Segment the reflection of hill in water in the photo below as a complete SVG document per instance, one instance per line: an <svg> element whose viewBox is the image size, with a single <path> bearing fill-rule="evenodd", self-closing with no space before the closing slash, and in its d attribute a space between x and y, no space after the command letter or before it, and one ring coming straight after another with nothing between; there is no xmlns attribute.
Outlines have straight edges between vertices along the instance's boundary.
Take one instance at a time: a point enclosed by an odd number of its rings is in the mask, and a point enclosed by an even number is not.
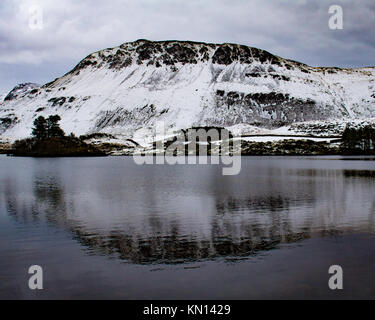
<svg viewBox="0 0 375 320"><path fill-rule="evenodd" d="M134 239L131 235L116 233L104 236L88 234L81 230L72 230L75 235L75 239L79 240L83 245L88 246L93 253L106 254L115 254L122 259L135 263L180 263L219 258L225 258L233 261L273 249L280 243L293 243L310 237L310 233L301 233L289 234L284 236L276 235L265 238L261 236L252 238L250 234L248 238L237 239L229 235L223 236L214 233L210 239L186 238L182 237L177 234L173 235Z"/></svg>
<svg viewBox="0 0 375 320"><path fill-rule="evenodd" d="M247 184L248 175L235 181L221 181L226 184L226 188L218 188L209 196L185 195L173 194L176 203L171 202L171 198L161 191L146 189L145 194L151 202L151 206L146 206L137 198L132 200L133 193L128 194L121 191L115 195L110 191L103 194L103 189L99 187L84 194L76 194L69 189L70 184L58 173L46 176L42 174L33 176L30 184L23 193L16 192L20 188L17 181L7 180L3 192L9 214L17 221L23 223L30 221L46 222L68 231L93 254L113 255L132 263L178 263L220 258L232 260L243 259L252 255L270 250L283 243L292 243L309 238L314 234L325 235L362 231L374 232L375 201L369 195L374 189L373 171L289 169L279 171L276 176L261 176L261 184L255 176L253 184ZM153 208L166 208L165 212L152 209ZM219 177L212 177L216 182Z"/></svg>

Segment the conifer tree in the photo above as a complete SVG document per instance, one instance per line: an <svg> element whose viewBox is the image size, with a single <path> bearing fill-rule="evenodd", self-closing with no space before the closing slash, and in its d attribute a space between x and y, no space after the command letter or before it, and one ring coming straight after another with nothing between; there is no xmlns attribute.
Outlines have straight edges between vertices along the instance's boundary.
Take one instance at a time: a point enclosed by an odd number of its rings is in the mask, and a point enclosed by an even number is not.
<svg viewBox="0 0 375 320"><path fill-rule="evenodd" d="M41 116L34 120L34 127L32 130L32 136L39 140L42 140L47 138L48 134L47 127L47 123L46 119L42 116Z"/></svg>
<svg viewBox="0 0 375 320"><path fill-rule="evenodd" d="M60 127L58 123L61 119L60 116L56 115L52 115L54 116L50 116L47 120L47 125L48 137L64 137L65 133L64 132Z"/></svg>

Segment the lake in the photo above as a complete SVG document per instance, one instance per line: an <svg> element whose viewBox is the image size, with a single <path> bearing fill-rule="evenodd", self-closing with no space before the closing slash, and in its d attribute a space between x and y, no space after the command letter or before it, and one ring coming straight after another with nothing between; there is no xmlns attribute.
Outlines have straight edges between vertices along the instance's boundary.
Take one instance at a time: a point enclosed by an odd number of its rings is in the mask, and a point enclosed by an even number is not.
<svg viewBox="0 0 375 320"><path fill-rule="evenodd" d="M137 166L131 157L34 159L0 156L0 299L291 299L308 299L375 298L375 157L242 157L242 172L236 176L223 176L220 165L159 165ZM44 290L33 291L28 288L28 268L32 265L41 265L44 273ZM344 272L344 290L330 290L328 268L333 265L340 265Z"/></svg>

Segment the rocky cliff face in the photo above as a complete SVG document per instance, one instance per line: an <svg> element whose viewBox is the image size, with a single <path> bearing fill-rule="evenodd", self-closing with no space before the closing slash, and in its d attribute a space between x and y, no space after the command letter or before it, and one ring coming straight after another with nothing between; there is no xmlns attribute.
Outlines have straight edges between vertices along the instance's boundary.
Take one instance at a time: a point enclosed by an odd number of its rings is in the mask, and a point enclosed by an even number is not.
<svg viewBox="0 0 375 320"><path fill-rule="evenodd" d="M174 41L153 42L143 39L117 47L93 53L80 62L73 70L60 78L41 87L31 84L27 84L13 90L0 105L0 134L13 138L25 137L30 134L33 120L40 115L60 114L63 129L68 133L83 134L103 132L135 139L158 121L164 121L170 130L201 126L220 126L229 127L242 124L263 128L273 129L302 122L321 121L346 121L375 117L375 68L349 69L327 68L313 68L301 63L281 58L259 49L235 44L214 44Z"/></svg>

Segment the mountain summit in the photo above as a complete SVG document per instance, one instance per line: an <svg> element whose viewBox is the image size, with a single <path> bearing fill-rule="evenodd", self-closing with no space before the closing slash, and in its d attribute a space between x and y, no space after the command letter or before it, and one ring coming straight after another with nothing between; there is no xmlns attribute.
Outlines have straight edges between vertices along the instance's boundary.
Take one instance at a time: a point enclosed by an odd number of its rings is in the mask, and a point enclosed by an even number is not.
<svg viewBox="0 0 375 320"><path fill-rule="evenodd" d="M33 120L41 115L45 117L57 113L62 119L61 124L65 132L78 134L101 133L120 135L136 140L146 129L154 126L157 121L164 121L170 130L189 128L195 126L220 126L224 127L243 126L271 129L290 126L297 123L310 123L314 121L348 121L375 117L375 68L348 69L311 67L301 63L281 58L263 50L236 44L213 44L183 41L159 41L139 40L96 52L86 57L69 73L41 87L34 84L27 84L13 90L0 105L0 134L14 139L30 136Z"/></svg>

